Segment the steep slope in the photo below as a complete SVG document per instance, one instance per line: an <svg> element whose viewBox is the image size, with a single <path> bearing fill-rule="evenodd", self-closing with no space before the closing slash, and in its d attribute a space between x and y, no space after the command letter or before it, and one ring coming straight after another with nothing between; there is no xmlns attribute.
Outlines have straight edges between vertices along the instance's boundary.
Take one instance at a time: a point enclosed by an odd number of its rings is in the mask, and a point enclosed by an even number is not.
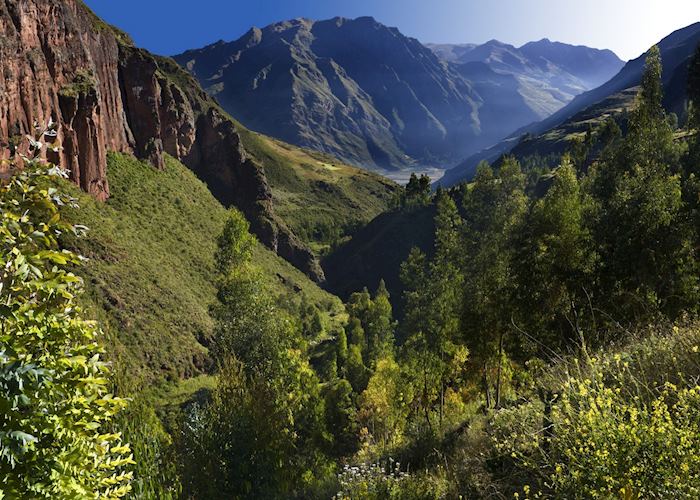
<svg viewBox="0 0 700 500"><path fill-rule="evenodd" d="M433 251L435 206L431 205L407 210L395 210L382 214L355 233L351 239L328 256L322 262L327 278L326 289L346 300L352 292L360 291L365 287L375 291L381 279L385 282L398 317L400 316L402 300L401 293L402 287L399 276L401 263L405 261L413 247L417 247L429 254Z"/></svg>
<svg viewBox="0 0 700 500"><path fill-rule="evenodd" d="M266 176L271 187L272 197L276 212L289 226L299 238L317 252L325 252L329 246L371 220L388 208L400 186L385 178L368 171L349 166L326 154L299 148L256 133L246 131L241 133L243 143L247 151L265 165Z"/></svg>
<svg viewBox="0 0 700 500"><path fill-rule="evenodd" d="M228 43L222 42L175 56L176 60L194 74L208 91L218 99L225 108L250 128L295 144L330 153L344 160L371 168L396 169L420 163L442 161L458 151L470 150L470 144L480 137L476 100L467 84L417 41L402 35L397 29L384 26L369 17L352 20L340 18L316 22L302 18L275 24L262 29L254 28L238 40Z"/></svg>
<svg viewBox="0 0 700 500"><path fill-rule="evenodd" d="M551 149L552 143L546 138L555 135L561 135L563 131L576 129L576 124L582 116L589 116L589 121L598 108L604 114L610 110L609 104L617 100L620 105L612 107L620 111L629 108L630 103L619 102L633 97L633 90L640 82L646 56L645 54L627 63L621 71L602 86L578 96L569 104L556 113L542 121L534 123L520 129L503 141L466 159L456 167L447 171L445 175L438 183L443 186L453 185L471 177L480 161L493 161L500 156L513 150L520 143L523 136L528 136L528 153L539 153ZM696 23L676 31L658 43L663 63L663 83L665 96L664 103L668 111L682 115L685 109L686 95L687 67L689 60L700 41L700 23ZM554 149L561 152L563 143L559 140L559 147Z"/></svg>
<svg viewBox="0 0 700 500"><path fill-rule="evenodd" d="M531 42L521 46L518 50L543 69L549 68L552 64L581 80L588 89L596 88L607 81L623 67L624 63L613 51L596 49L584 46L576 46L559 42L553 42L546 38L539 41Z"/></svg>
<svg viewBox="0 0 700 500"><path fill-rule="evenodd" d="M100 320L112 344L111 355L119 357L119 369L133 381L147 383L193 377L207 371L210 366L207 347L211 338L213 325L208 308L216 301L214 261L216 241L226 219L226 209L194 174L174 158L165 155L163 170L157 170L127 154L112 153L108 156L107 165L112 195L104 204L72 187L72 191L79 199L80 208L67 214L70 221L89 226L88 237L77 239L67 237L65 243L90 259L77 271L84 277L88 293L87 301L91 314ZM321 290L302 273L261 244L255 248L254 260L265 272L265 280L272 294L280 297L280 302L290 301L300 303L302 296L319 307L329 319L341 313L342 305L337 298Z"/></svg>
<svg viewBox="0 0 700 500"><path fill-rule="evenodd" d="M611 77L623 63L611 69L603 51L552 44L551 48L535 45L528 47L533 60L513 47L493 41L481 46L442 46L435 51L461 64L447 64L416 40L404 36L395 28L389 28L367 17L352 20L340 18L323 21L299 19L277 23L262 29L254 28L234 42L220 42L175 56L176 61L197 77L204 88L247 127L297 145L329 153L346 161L372 169L397 170L405 167L420 168L450 165L464 152L474 152L499 140L521 126L545 117L562 107L576 95L590 88L587 81L536 54L549 51L563 60L566 52L580 59L582 67L594 60L600 62ZM487 75L470 61L483 63L499 74ZM582 68L580 73L589 76L590 70ZM577 60L569 65L577 69Z"/></svg>
<svg viewBox="0 0 700 500"><path fill-rule="evenodd" d="M134 47L127 36L105 24L79 0L62 0L55 2L4 0L0 4L0 58L2 69L0 84L0 136L15 142L30 130L34 122L45 123L51 118L60 124L62 149L58 160L71 171L72 179L85 190L101 200L108 198L110 189L105 175L107 150L131 153L148 160L157 168L164 168L164 152L181 160L207 182L216 196L225 204L234 204L244 212L260 240L318 281L324 279L315 257L275 214L263 168L248 157L242 147L236 126L198 86L196 82L169 60L155 57Z"/></svg>
<svg viewBox="0 0 700 500"><path fill-rule="evenodd" d="M257 148L255 157L247 152L241 136L248 131L233 120L202 90L194 79L170 59L154 56L134 46L128 36L101 21L80 0L60 0L53 2L3 0L0 4L0 68L0 139L17 145L35 122L46 123L50 118L59 123L62 151L53 159L70 169L72 181L101 201L107 199L110 193L106 171L107 151L130 153L150 161L155 168L163 169L166 153L180 160L206 182L213 194L224 204L237 206L250 221L252 230L264 244L316 280L323 281L323 274L316 257L276 212L271 188L266 176L267 147ZM384 200L352 199L361 210L368 202L372 207L367 215L354 218L353 223L367 221ZM367 190L385 184L381 178L365 178ZM297 169L296 163L283 155L277 155L285 169Z"/></svg>

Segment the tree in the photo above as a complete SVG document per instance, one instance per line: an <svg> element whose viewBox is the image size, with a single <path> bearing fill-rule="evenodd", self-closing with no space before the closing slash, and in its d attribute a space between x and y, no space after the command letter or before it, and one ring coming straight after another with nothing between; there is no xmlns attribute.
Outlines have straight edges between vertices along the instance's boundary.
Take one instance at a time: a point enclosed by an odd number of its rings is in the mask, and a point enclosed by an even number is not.
<svg viewBox="0 0 700 500"><path fill-rule="evenodd" d="M341 377L345 377L347 370L348 348L348 343L345 328L340 328L337 333L336 338L336 353L337 365L339 373Z"/></svg>
<svg viewBox="0 0 700 500"><path fill-rule="evenodd" d="M251 261L249 252L240 251L252 241L247 224L239 212L232 210L219 242L217 258L221 275L218 280L218 303L211 309L216 322L214 351L220 368L217 388L209 405L194 410L185 422L184 450L188 454L185 464L186 494L204 497L268 498L288 494L302 496L329 472L326 452L330 444L325 428L324 404L317 375L309 365L298 321L277 307L262 282L259 271Z"/></svg>
<svg viewBox="0 0 700 500"><path fill-rule="evenodd" d="M400 366L391 357L378 360L375 372L370 379L366 390L362 393L358 415L359 422L368 429L370 434L385 451L387 446L400 442L408 410L407 402L410 398L406 391L410 386L403 383Z"/></svg>
<svg viewBox="0 0 700 500"><path fill-rule="evenodd" d="M637 107L631 115L628 134L609 148L602 160L591 172L592 193L597 203L595 233L603 264L600 297L606 299L608 311L619 320L641 319L662 311L673 316L689 305L697 303L697 274L693 269L696 262L689 236L691 229L684 215L681 180L682 171L680 146L676 142L662 105L661 80L661 63L658 48L654 47L649 51Z"/></svg>
<svg viewBox="0 0 700 500"><path fill-rule="evenodd" d="M406 207L423 206L428 204L430 202L431 194L431 182L429 177L423 174L419 177L414 173L412 173L400 199L400 207Z"/></svg>
<svg viewBox="0 0 700 500"><path fill-rule="evenodd" d="M465 228L462 252L469 256L464 265L464 279L463 324L471 354L482 363L482 380L487 407L500 404L502 366L505 354L505 337L510 329L513 312L512 300L514 283L513 275L514 241L526 208L524 185L525 180L518 161L506 157L496 176L490 167L482 165L477 172L471 189L466 192L463 202L465 217ZM496 358L496 383L491 383L491 361ZM495 397L492 402L491 385L495 385Z"/></svg>
<svg viewBox="0 0 700 500"><path fill-rule="evenodd" d="M580 319L588 312L587 289L592 292L596 259L590 231L586 224L587 215L591 212L590 201L580 188L576 172L569 158L565 156L560 167L555 170L552 183L543 198L535 201L529 214L525 217L517 238L514 274L517 285L515 294L520 312L518 316L525 329L537 343L533 347L537 352L563 346L574 340L578 341L578 335L583 327ZM526 344L532 345L528 337Z"/></svg>
<svg viewBox="0 0 700 500"><path fill-rule="evenodd" d="M454 371L452 360L460 352L459 344L462 340L460 327L463 277L461 270L462 254L460 246L460 233L463 223L454 201L446 192L440 191L437 196L437 211L435 219L435 249L433 258L429 260L415 248L400 269L405 288L406 310L403 329L406 336L404 352L404 362L411 366L421 387L417 392L427 425L432 429L430 413L437 406L440 430L443 425L446 389L460 373Z"/></svg>
<svg viewBox="0 0 700 500"><path fill-rule="evenodd" d="M280 333L287 328L284 324L284 312L278 309L263 282L260 270L253 265L251 249L255 241L249 230L248 223L239 211L232 209L219 239L216 257L217 267L219 273L217 285L217 303L211 307L211 313L216 322L214 336L213 354L218 363L222 363L233 354L243 363L248 373L266 373L275 370L277 362L275 358L287 348L291 348L293 339Z"/></svg>
<svg viewBox="0 0 700 500"><path fill-rule="evenodd" d="M369 306L366 317L367 323L365 327L367 344L366 363L369 367L374 367L378 359L392 353L394 342L394 324L389 294L382 279Z"/></svg>
<svg viewBox="0 0 700 500"><path fill-rule="evenodd" d="M0 338L0 497L17 498L118 498L128 494L132 474L124 469L133 462L129 447L111 429L114 418L126 405L126 401L115 397L108 391L110 372L107 364L99 358L104 352L98 343L101 333L95 323L84 319L78 300L82 290L82 280L67 268L82 264L82 257L59 247L58 238L63 233L82 234L83 228L63 221L60 206L75 205L75 200L61 192L61 178L67 177L65 170L39 159L44 139L56 137L56 129L50 124L47 130L38 130L30 148L31 157L22 157L21 169L0 185ZM11 168L17 159L12 157L8 164Z"/></svg>
<svg viewBox="0 0 700 500"><path fill-rule="evenodd" d="M325 404L326 427L332 432L334 439L333 453L337 456L346 456L352 454L357 450L358 438L356 418L356 410L352 400L353 392L353 388L347 380L343 379L338 379L329 383L324 390Z"/></svg>

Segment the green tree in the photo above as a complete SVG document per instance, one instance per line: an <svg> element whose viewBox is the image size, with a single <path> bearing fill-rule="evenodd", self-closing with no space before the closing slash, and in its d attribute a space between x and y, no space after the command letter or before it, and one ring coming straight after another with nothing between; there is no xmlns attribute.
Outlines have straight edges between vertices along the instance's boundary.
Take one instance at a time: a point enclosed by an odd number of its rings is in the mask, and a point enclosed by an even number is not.
<svg viewBox="0 0 700 500"><path fill-rule="evenodd" d="M378 359L392 353L394 342L394 324L389 294L383 280L381 280L378 288L370 304L366 316L367 323L365 326L366 339L367 343L366 364L370 367L374 367Z"/></svg>
<svg viewBox="0 0 700 500"><path fill-rule="evenodd" d="M324 390L326 426L333 435L334 439L333 454L337 456L346 456L352 454L357 450L358 440L358 432L356 420L356 411L353 401L353 389L350 383L344 379L338 379L327 384Z"/></svg>
<svg viewBox="0 0 700 500"><path fill-rule="evenodd" d="M126 405L126 401L109 394L109 366L99 358L104 352L97 342L102 334L95 323L84 319L78 300L82 290L82 280L70 271L69 266L81 265L81 256L59 247L58 237L67 232L80 234L83 228L64 222L59 207L76 204L72 198L61 192L57 179L68 177L65 171L40 159L43 140L57 136L51 123L47 130L38 130L30 148L31 157L23 157L20 171L0 183L0 497L17 498L113 498L125 496L130 490L131 473L124 468L133 463L129 446L122 443L120 435L111 431L114 418ZM11 158L7 165L12 166L18 158Z"/></svg>
<svg viewBox="0 0 700 500"><path fill-rule="evenodd" d="M520 311L518 316L526 332L531 336L524 341L542 355L545 350L558 346L562 347L573 340L578 341L578 334L586 325L581 324L588 311L587 288L592 291L596 260L592 239L586 220L591 210L590 201L580 188L576 172L569 158L564 156L562 164L554 173L553 181L544 197L534 202L531 211L524 219L516 244L516 254L513 270L517 286L515 293ZM531 337L538 343L532 346Z"/></svg>
<svg viewBox="0 0 700 500"><path fill-rule="evenodd" d="M463 202L465 217L465 228L462 252L470 257L464 263L464 276L463 327L473 357L481 363L482 381L487 407L498 406L500 402L502 365L504 361L506 335L510 331L513 309L514 281L513 277L514 241L526 209L527 201L524 191L525 180L518 162L507 157L496 175L490 167L483 165L478 170L471 189L466 192ZM492 363L495 358L495 384L491 380L494 376ZM496 397L491 396L492 386Z"/></svg>
<svg viewBox="0 0 700 500"><path fill-rule="evenodd" d="M232 211L219 243L217 258L221 275L218 281L218 303L211 309L216 322L215 351L220 369L218 386L209 405L194 410L186 421L183 441L186 494L206 498L276 498L287 494L305 496L330 470L326 452L330 442L325 430L324 404L318 378L309 365L299 324L282 309L278 309L260 277L260 271L251 262L249 253L238 251L252 241L247 224L239 212Z"/></svg>
<svg viewBox="0 0 700 500"><path fill-rule="evenodd" d="M688 306L698 302L696 260L689 235L691 229L684 215L681 179L681 148L676 142L662 105L661 76L661 63L658 48L654 47L649 51L637 107L631 115L628 134L610 147L599 164L592 169L592 191L598 206L595 224L595 235L600 251L603 268L601 272L601 289L598 300L606 302L608 310L619 320L630 320L652 315L659 311L674 315Z"/></svg>
<svg viewBox="0 0 700 500"><path fill-rule="evenodd" d="M370 379L367 388L361 395L358 416L361 425L367 428L372 439L384 449L388 446L400 443L408 412L410 398L406 391L411 386L404 383L400 366L391 357L380 359L377 363L376 370Z"/></svg>
<svg viewBox="0 0 700 500"><path fill-rule="evenodd" d="M431 182L429 177L423 174L419 177L414 173L412 173L399 201L401 207L408 207L423 206L430 203L431 195Z"/></svg>
<svg viewBox="0 0 700 500"><path fill-rule="evenodd" d="M339 374L343 377L345 377L347 370L348 348L348 342L346 333L345 328L340 328L337 333L336 338L336 356Z"/></svg>
<svg viewBox="0 0 700 500"><path fill-rule="evenodd" d="M355 393L360 394L366 388L370 374L370 370L365 365L362 358L362 350L360 345L352 343L349 347L348 351L347 370L347 377L352 386Z"/></svg>
<svg viewBox="0 0 700 500"><path fill-rule="evenodd" d="M428 261L420 251L414 250L402 267L401 274L406 290L405 294L406 308L403 331L406 336L404 359L421 383L417 393L427 425L432 429L430 411L437 406L440 430L443 426L446 389L460 374L454 370L453 359L462 352L459 346L462 341L461 326L461 313L463 289L462 256L460 240L463 223L453 199L443 190L437 194L437 204L434 257Z"/></svg>

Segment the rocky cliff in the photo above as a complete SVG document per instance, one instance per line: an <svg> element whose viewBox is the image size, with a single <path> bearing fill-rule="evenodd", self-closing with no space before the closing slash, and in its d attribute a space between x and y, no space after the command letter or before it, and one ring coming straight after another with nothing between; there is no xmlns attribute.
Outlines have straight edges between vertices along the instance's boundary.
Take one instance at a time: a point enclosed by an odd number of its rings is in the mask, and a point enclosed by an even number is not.
<svg viewBox="0 0 700 500"><path fill-rule="evenodd" d="M202 178L222 203L238 207L250 219L252 229L261 241L317 281L323 280L323 273L314 256L274 213L270 191L263 168L245 153L235 124L199 87L197 83L169 59L156 57L134 46L128 36L101 21L80 0L0 0L0 139L14 144L31 131L34 123L46 123L50 117L60 124L61 163L71 170L71 179L101 201L110 197L105 157L108 150L131 153L152 163L155 168L163 168L165 153L179 159Z"/></svg>

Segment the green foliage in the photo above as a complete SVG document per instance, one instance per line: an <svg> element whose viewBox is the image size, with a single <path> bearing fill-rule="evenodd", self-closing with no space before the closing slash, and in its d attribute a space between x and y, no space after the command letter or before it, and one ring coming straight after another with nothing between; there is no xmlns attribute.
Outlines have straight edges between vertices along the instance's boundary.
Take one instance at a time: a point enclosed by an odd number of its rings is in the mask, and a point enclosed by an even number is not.
<svg viewBox="0 0 700 500"><path fill-rule="evenodd" d="M439 192L437 198L437 212L435 220L435 250L433 259L427 261L424 255L415 248L402 268L402 278L406 286L405 297L406 304L403 333L406 338L402 358L416 380L416 399L430 431L435 431L430 413L437 407L439 411L439 426L442 431L446 391L461 379L463 367L468 352L461 343L460 323L464 281L461 269L462 257L460 240L463 222L451 197L446 192Z"/></svg>
<svg viewBox="0 0 700 500"><path fill-rule="evenodd" d="M409 411L409 404L412 400L411 385L405 383L398 363L391 358L384 358L379 360L365 390L361 395L358 416L358 420L365 430L366 438L373 442L366 444L379 444L384 451L388 447L402 442L403 431Z"/></svg>
<svg viewBox="0 0 700 500"><path fill-rule="evenodd" d="M366 289L352 294L346 305L348 313L348 329L350 333L350 343L359 347L362 354L363 364L372 370L379 358L392 353L394 344L394 336L395 324L393 318L393 313L389 295L383 280L381 280L373 298Z"/></svg>
<svg viewBox="0 0 700 500"><path fill-rule="evenodd" d="M496 174L488 167L479 168L472 188L464 194L463 207L465 215L465 234L463 251L470 256L465 265L465 293L463 305L463 323L468 344L473 356L482 363L482 382L487 407L500 405L503 352L507 334L511 331L512 305L510 299L514 293L513 263L515 254L517 232L525 213L527 202L524 191L524 177L517 162L513 159L507 159ZM495 375L491 363L494 358L498 361ZM495 392L493 399L491 395L492 388Z"/></svg>
<svg viewBox="0 0 700 500"><path fill-rule="evenodd" d="M83 300L101 319L112 345L109 349L110 357L118 360L132 387L139 388L199 375L211 365L208 349L214 334L214 324L208 307L216 301L216 261L217 239L222 233L228 213L193 172L172 158L166 156L164 169L160 171L128 155L111 153L107 157L111 197L102 204L65 181L60 186L79 199L80 211L66 210L68 220L91 227L89 238L74 238L64 233L62 240L66 246L89 258L88 263L75 270L85 281L86 293ZM323 291L293 266L257 242L252 247L252 258L261 270L262 287L286 309L296 309L302 297L320 309L326 322L340 324L335 318L343 309L339 299Z"/></svg>
<svg viewBox="0 0 700 500"><path fill-rule="evenodd" d="M397 208L403 209L424 206L429 204L432 198L431 185L431 181L429 176L422 174L418 177L415 173L412 173L407 184L404 189L396 194L393 204Z"/></svg>
<svg viewBox="0 0 700 500"><path fill-rule="evenodd" d="M138 498L173 500L179 498L182 490L177 468L178 459L172 438L166 431L151 402L142 396L136 396L130 403L126 411L120 413L114 425L122 432L123 440L129 442L136 464L131 467L134 476L131 485L131 496Z"/></svg>
<svg viewBox="0 0 700 500"><path fill-rule="evenodd" d="M413 500L428 500L445 498L447 494L447 486L444 474L410 474L403 471L400 462L389 458L383 461L369 464L363 463L356 466L346 465L338 475L339 491L334 495L333 500L383 500L390 499Z"/></svg>
<svg viewBox="0 0 700 500"><path fill-rule="evenodd" d="M65 97L71 97L76 98L87 94L96 91L96 84L94 76L89 70L79 69L71 83L63 87L59 91L59 95Z"/></svg>
<svg viewBox="0 0 700 500"><path fill-rule="evenodd" d="M336 159L322 153L303 149L244 130L241 126L240 131L245 150L265 167L265 174L272 190L275 212L294 232L303 241L319 252L325 252L356 229L387 209L393 196L400 189L398 185L374 173L340 163Z"/></svg>
<svg viewBox="0 0 700 500"><path fill-rule="evenodd" d="M346 379L338 379L331 382L324 388L326 427L333 435L333 453L337 456L348 456L357 450L358 432L355 406L353 402L353 388Z"/></svg>
<svg viewBox="0 0 700 500"><path fill-rule="evenodd" d="M251 262L250 247L252 238L244 218L238 211L231 211L219 243L217 258L219 269L217 304L211 308L216 322L214 351L220 368L218 385L209 404L192 410L186 420L182 447L186 456L183 462L186 494L207 498L276 498L286 494L302 495L316 486L328 472L329 464L325 451L329 443L325 431L324 402L321 397L319 380L309 365L300 333L286 311L275 307L274 301L261 285L260 272ZM332 418L341 419L342 415L336 414Z"/></svg>
<svg viewBox="0 0 700 500"><path fill-rule="evenodd" d="M114 418L126 405L126 401L109 393L109 367L100 357L104 353L98 343L101 333L95 323L85 320L77 302L82 289L82 281L68 269L69 265L80 265L82 258L77 254L60 248L58 238L63 233L81 234L84 228L64 222L61 207L75 204L75 199L50 186L52 178L68 176L65 171L40 159L42 140L56 138L56 132L50 123L48 130L38 130L35 138L30 141L32 157L22 157L21 169L0 185L0 371L0 497L19 498L116 498L125 496L130 490L131 473L125 470L133 462L129 446L123 443L120 434L110 431Z"/></svg>
<svg viewBox="0 0 700 500"><path fill-rule="evenodd" d="M536 201L523 221L516 244L517 252L514 264L514 273L517 286L515 299L520 310L518 316L520 324L527 332L538 332L537 339L549 348L555 347L562 348L573 341L579 342L578 334L588 325L582 324L589 307L586 289L594 283L594 273L596 269L596 256L591 235L586 222L592 208L590 198L582 191L575 171L569 159L565 157L560 167L555 170L552 183L544 197ZM526 338L523 344L536 352L542 353L543 346L532 344L531 340Z"/></svg>
<svg viewBox="0 0 700 500"><path fill-rule="evenodd" d="M691 241L693 229L688 224L683 212L681 165L682 148L677 144L661 103L661 67L657 48L652 48L648 57L637 108L631 115L628 135L608 148L601 162L592 169L591 176L592 191L597 207L594 224L594 230L603 267L601 271L601 300L609 301L608 309L615 309L618 320L652 315L659 310L672 316L698 302L697 261Z"/></svg>

